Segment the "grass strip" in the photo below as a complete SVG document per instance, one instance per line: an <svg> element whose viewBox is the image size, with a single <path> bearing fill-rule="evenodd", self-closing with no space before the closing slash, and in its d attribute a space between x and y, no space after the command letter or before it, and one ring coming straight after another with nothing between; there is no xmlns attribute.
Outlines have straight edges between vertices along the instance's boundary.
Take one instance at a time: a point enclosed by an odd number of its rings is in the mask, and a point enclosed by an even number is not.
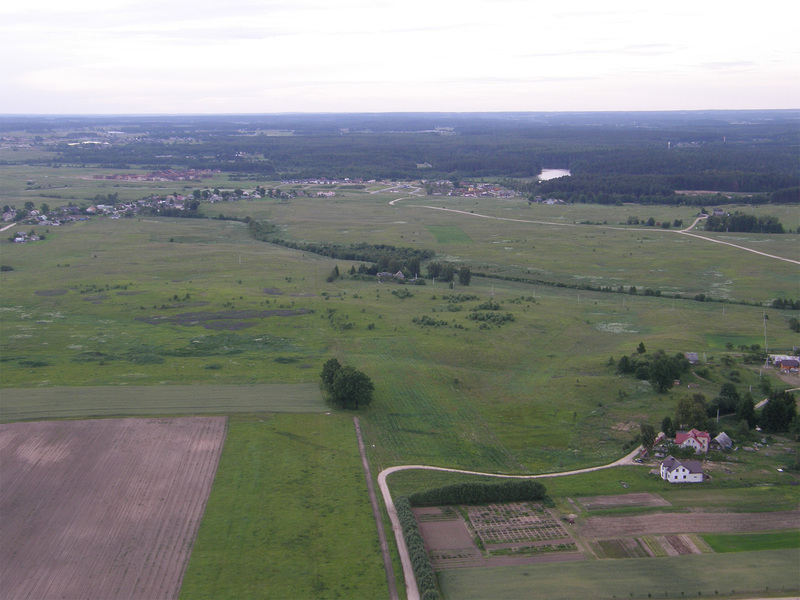
<svg viewBox="0 0 800 600"><path fill-rule="evenodd" d="M711 548L714 552L723 553L800 548L800 530L791 530L766 533L742 534L704 534L700 536Z"/></svg>

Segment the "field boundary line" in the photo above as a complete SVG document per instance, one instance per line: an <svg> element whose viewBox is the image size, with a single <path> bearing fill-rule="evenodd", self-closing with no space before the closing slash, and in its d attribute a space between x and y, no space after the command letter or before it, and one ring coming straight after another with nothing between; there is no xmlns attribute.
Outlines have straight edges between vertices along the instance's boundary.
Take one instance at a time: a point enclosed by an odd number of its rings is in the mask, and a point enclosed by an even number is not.
<svg viewBox="0 0 800 600"><path fill-rule="evenodd" d="M358 417L353 417L355 430L362 463L365 475L368 492L373 514L375 520L388 587L390 600L399 600L395 576L385 531L372 479L371 472L367 458L359 421Z"/></svg>
<svg viewBox="0 0 800 600"><path fill-rule="evenodd" d="M627 455L610 464L568 471L531 475L513 475L482 472L424 465L403 465L386 468L378 474L378 483L392 526L401 560L406 587L407 600L420 600L419 592L410 558L394 503L386 481L387 477L393 473L405 470L430 470L511 479L538 479L572 475L592 472L620 466L637 465L633 460L641 452L641 445Z"/></svg>

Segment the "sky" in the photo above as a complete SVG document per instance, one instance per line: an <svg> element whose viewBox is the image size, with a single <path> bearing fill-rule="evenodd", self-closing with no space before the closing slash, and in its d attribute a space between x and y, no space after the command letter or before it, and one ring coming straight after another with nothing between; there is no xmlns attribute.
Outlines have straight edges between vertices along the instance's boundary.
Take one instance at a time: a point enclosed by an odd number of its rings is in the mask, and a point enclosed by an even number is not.
<svg viewBox="0 0 800 600"><path fill-rule="evenodd" d="M179 114L194 113L580 111L800 108L800 9L782 0L742 3L701 0L664 2L599 0L292 0L17 0L0 3L0 114Z"/></svg>

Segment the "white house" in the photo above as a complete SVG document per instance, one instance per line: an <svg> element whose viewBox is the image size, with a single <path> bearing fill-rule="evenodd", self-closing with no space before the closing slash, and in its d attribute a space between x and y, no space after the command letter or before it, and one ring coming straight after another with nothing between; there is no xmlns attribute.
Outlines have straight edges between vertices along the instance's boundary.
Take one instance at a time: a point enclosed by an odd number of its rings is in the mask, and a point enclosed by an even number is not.
<svg viewBox="0 0 800 600"><path fill-rule="evenodd" d="M679 460L669 455L661 464L660 469L660 474L662 479L671 483L702 482L704 476L701 463L699 461L685 460Z"/></svg>

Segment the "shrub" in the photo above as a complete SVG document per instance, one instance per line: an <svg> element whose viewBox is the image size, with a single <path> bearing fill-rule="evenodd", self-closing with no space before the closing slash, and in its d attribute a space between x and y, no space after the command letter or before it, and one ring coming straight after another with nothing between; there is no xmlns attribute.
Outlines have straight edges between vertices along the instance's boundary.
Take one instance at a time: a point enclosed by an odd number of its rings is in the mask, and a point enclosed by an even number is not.
<svg viewBox="0 0 800 600"><path fill-rule="evenodd" d="M411 505L407 497L400 497L395 502L395 507L409 554L420 595L423 600L438 600L439 596L436 586L436 582L434 572L420 532L418 524L412 510Z"/></svg>
<svg viewBox="0 0 800 600"><path fill-rule="evenodd" d="M409 496L409 503L414 506L464 504L483 504L493 502L508 502L542 500L546 495L546 489L544 485L537 481L530 479L511 479L497 483L460 483L414 493Z"/></svg>

